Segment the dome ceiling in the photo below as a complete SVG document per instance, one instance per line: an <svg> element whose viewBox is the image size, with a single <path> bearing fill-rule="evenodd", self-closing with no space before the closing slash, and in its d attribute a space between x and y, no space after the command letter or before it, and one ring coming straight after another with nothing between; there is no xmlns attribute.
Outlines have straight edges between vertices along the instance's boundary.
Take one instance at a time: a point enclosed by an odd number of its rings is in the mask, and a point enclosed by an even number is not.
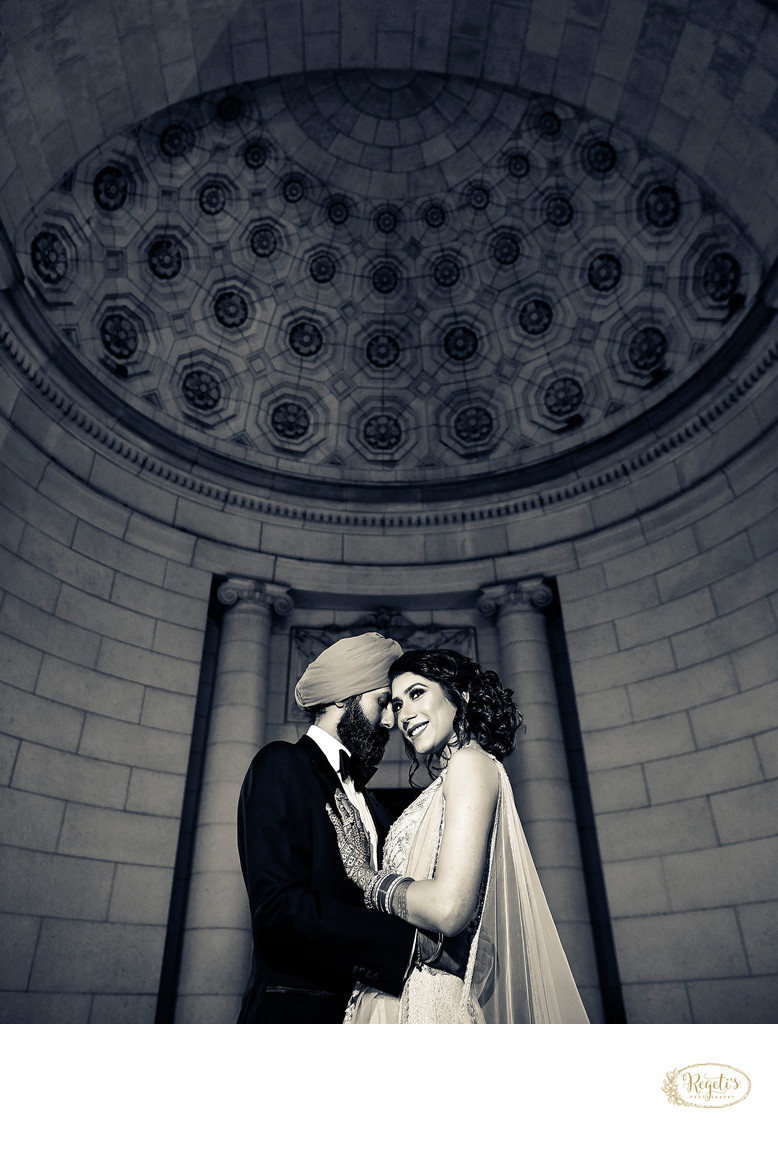
<svg viewBox="0 0 778 1149"><path fill-rule="evenodd" d="M761 278L758 256L739 226L676 164L570 105L490 85L428 73L354 72L312 74L232 89L176 106L114 138L88 156L38 204L15 239L28 284L95 394L118 399L129 423L245 473L323 491L332 483L395 491L405 484L473 482L484 476L526 470L549 460L574 459L579 449L631 423L683 386L730 336Z"/></svg>

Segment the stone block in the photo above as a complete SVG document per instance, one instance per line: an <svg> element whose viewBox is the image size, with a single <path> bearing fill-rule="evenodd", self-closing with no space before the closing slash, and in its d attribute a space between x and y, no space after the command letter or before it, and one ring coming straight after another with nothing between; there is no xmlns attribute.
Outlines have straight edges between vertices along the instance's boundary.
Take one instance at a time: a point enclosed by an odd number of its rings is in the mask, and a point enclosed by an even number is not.
<svg viewBox="0 0 778 1149"><path fill-rule="evenodd" d="M559 576L558 581L559 596L562 602L570 602L594 596L605 590L605 578L602 566L593 566L584 569L572 570Z"/></svg>
<svg viewBox="0 0 778 1149"><path fill-rule="evenodd" d="M173 876L173 869L144 865L120 864L117 867L107 916L110 921L130 924L167 925Z"/></svg>
<svg viewBox="0 0 778 1149"><path fill-rule="evenodd" d="M684 983L672 982L623 985L622 990L628 1024L686 1024L692 1021L691 1011Z"/></svg>
<svg viewBox="0 0 778 1149"><path fill-rule="evenodd" d="M241 784L246 771L246 760L242 757L240 769L226 779L220 772L219 781L204 780L201 788L198 815L199 824L219 824L232 826L235 821L235 817Z"/></svg>
<svg viewBox="0 0 778 1149"><path fill-rule="evenodd" d="M630 721L632 717L628 695L625 687L621 686L610 689L592 692L578 698L578 712L582 730L586 731L607 729L617 726L622 726Z"/></svg>
<svg viewBox="0 0 778 1149"><path fill-rule="evenodd" d="M59 617L100 634L125 641L149 649L153 639L155 623L153 617L88 595L73 587L63 586L56 612Z"/></svg>
<svg viewBox="0 0 778 1149"><path fill-rule="evenodd" d="M639 549L645 544L645 537L640 519L630 518L624 522L576 540L574 545L579 564L583 568L595 564L600 564L615 556L627 554Z"/></svg>
<svg viewBox="0 0 778 1149"><path fill-rule="evenodd" d="M161 815L169 817L180 818L185 782L184 776L136 768L132 771L125 809L140 813Z"/></svg>
<svg viewBox="0 0 778 1149"><path fill-rule="evenodd" d="M2 566L2 588L21 599L34 605L44 611L53 612L56 605L61 586L60 580L44 572L22 559L3 550L0 554L0 562Z"/></svg>
<svg viewBox="0 0 778 1149"><path fill-rule="evenodd" d="M505 556L509 549L505 524L480 525L468 523L456 531L413 535L402 542L403 554L407 553L407 562L418 561L432 563L454 562L480 557ZM387 535L375 553L371 553L370 544L373 540L362 537L363 546L356 550L352 550L359 537L347 534L344 540L344 561L351 561L394 561L397 557L398 539Z"/></svg>
<svg viewBox="0 0 778 1149"><path fill-rule="evenodd" d="M655 642L621 651L575 661L573 675L579 700L588 693L614 687L620 684L639 682L644 679L651 679L674 669L675 665L670 640L664 638ZM576 632L576 639L584 632Z"/></svg>
<svg viewBox="0 0 778 1149"><path fill-rule="evenodd" d="M245 924L246 929L250 929L250 917L245 887L239 869L227 872L209 873L200 873L193 875L188 896L187 911L187 927L191 929L220 927L225 928L234 927L236 922Z"/></svg>
<svg viewBox="0 0 778 1149"><path fill-rule="evenodd" d="M66 993L61 994L25 992L0 993L0 1024L86 1024L89 1020L91 998L88 994Z"/></svg>
<svg viewBox="0 0 778 1149"><path fill-rule="evenodd" d="M84 720L84 727L79 749L82 754L105 761L166 771L176 774L186 774L189 752L189 742L188 731L184 734L121 721L98 715L87 714Z"/></svg>
<svg viewBox="0 0 778 1149"><path fill-rule="evenodd" d="M195 621L204 625L207 608L207 596L199 603L191 598L150 584L117 571L113 586L111 601L123 608L183 625L192 625Z"/></svg>
<svg viewBox="0 0 778 1149"><path fill-rule="evenodd" d="M20 913L77 918L104 918L107 909L114 869L112 864L4 846L0 846L0 859L4 880L0 888L0 909L10 913Z"/></svg>
<svg viewBox="0 0 778 1149"><path fill-rule="evenodd" d="M66 545L72 541L78 517L42 495L25 481L3 466L0 470L0 501L23 520Z"/></svg>
<svg viewBox="0 0 778 1149"><path fill-rule="evenodd" d="M34 690L43 656L40 652L6 635L0 635L0 680L28 691Z"/></svg>
<svg viewBox="0 0 778 1149"><path fill-rule="evenodd" d="M772 779L711 796L711 807L720 839L723 843L736 842L778 834L778 779Z"/></svg>
<svg viewBox="0 0 778 1149"><path fill-rule="evenodd" d="M778 838L774 837L696 850L689 843L684 847L688 852L665 857L664 867L673 910L693 909L769 900L775 897L774 875L778 867Z"/></svg>
<svg viewBox="0 0 778 1149"><path fill-rule="evenodd" d="M641 765L634 765L593 772L589 777L589 782L593 806L596 814L647 807L650 803Z"/></svg>
<svg viewBox="0 0 778 1149"><path fill-rule="evenodd" d="M154 1023L157 1004L157 995L152 993L144 994L138 993L122 995L118 994L100 993L93 996L89 1020L90 1024L107 1024L116 1025L139 1024L149 1025Z"/></svg>
<svg viewBox="0 0 778 1149"><path fill-rule="evenodd" d="M21 789L57 798L120 809L124 806L130 772L127 767L104 762L27 742L21 745L14 775L14 785Z"/></svg>
<svg viewBox="0 0 778 1149"><path fill-rule="evenodd" d="M128 543L88 523L78 522L73 543L74 550L89 557L113 570L118 570L160 586L164 579L166 562L164 557Z"/></svg>
<svg viewBox="0 0 778 1149"><path fill-rule="evenodd" d="M670 638L676 661L679 668L711 659L730 651L735 651L764 637L775 633L775 620L769 604L765 599L760 599L728 614L681 633Z"/></svg>
<svg viewBox="0 0 778 1149"><path fill-rule="evenodd" d="M668 572L668 568L676 568L691 556L697 556L698 551L692 530L688 527L653 543L646 543L640 548L621 556L607 560L603 564L606 583L608 587L616 587L639 580L652 573ZM657 581L661 585L661 576Z"/></svg>
<svg viewBox="0 0 778 1149"><path fill-rule="evenodd" d="M96 670L103 674L147 685L163 687L178 693L192 695L196 694L200 668L193 662L150 651L106 637L102 642ZM122 717L128 718L130 713L124 713Z"/></svg>
<svg viewBox="0 0 778 1149"><path fill-rule="evenodd" d="M83 718L82 713L69 707L0 683L0 713L6 734L32 741L37 741L66 750L76 750Z"/></svg>
<svg viewBox="0 0 778 1149"><path fill-rule="evenodd" d="M46 654L43 663L37 685L37 693L42 696L80 709L136 721L140 716L143 699L143 686L104 674Z"/></svg>
<svg viewBox="0 0 778 1149"><path fill-rule="evenodd" d="M635 613L615 620L620 647L624 648L654 641L661 637L670 636L710 620L716 613L709 589L703 589L679 599L659 605L646 603L644 608L636 604Z"/></svg>
<svg viewBox="0 0 778 1149"><path fill-rule="evenodd" d="M775 510L764 516L757 522L748 528L747 535L755 556L760 559L778 548L778 510Z"/></svg>
<svg viewBox="0 0 778 1149"><path fill-rule="evenodd" d="M762 768L766 776L771 778L778 777L778 729L773 729L757 737L754 741Z"/></svg>
<svg viewBox="0 0 778 1149"><path fill-rule="evenodd" d="M211 584L210 574L199 569L170 560L167 560L164 584L165 589L189 596L199 601L208 600L210 594Z"/></svg>
<svg viewBox="0 0 778 1149"><path fill-rule="evenodd" d="M14 788L4 788L0 793L0 840L6 845L53 852L56 847L65 803L50 797L27 792Z"/></svg>
<svg viewBox="0 0 778 1149"><path fill-rule="evenodd" d="M108 599L115 572L106 566L82 555L38 530L33 526L28 526L25 531L21 549L21 556L40 570L56 573L56 577L73 586L77 586L88 594L98 595L101 599Z"/></svg>
<svg viewBox="0 0 778 1149"><path fill-rule="evenodd" d="M203 653L203 631L197 628L187 627L161 620L157 620L153 641L153 650L158 653L172 656L176 658L190 661L199 664Z"/></svg>
<svg viewBox="0 0 778 1149"><path fill-rule="evenodd" d="M759 761L752 739L745 739L740 741L684 755L645 764L644 771L651 803L659 804L728 790L761 780Z"/></svg>
<svg viewBox="0 0 778 1149"><path fill-rule="evenodd" d="M4 786L8 784L14 771L18 750L21 744L19 739L13 738L0 733L0 785Z"/></svg>
<svg viewBox="0 0 778 1149"><path fill-rule="evenodd" d="M574 664L617 651L618 646L614 622L610 621L595 626L582 628L567 635L570 660Z"/></svg>
<svg viewBox="0 0 778 1149"><path fill-rule="evenodd" d="M195 698L151 687L145 687L141 717L141 723L146 726L151 726L161 730L190 734L194 718Z"/></svg>
<svg viewBox="0 0 778 1149"><path fill-rule="evenodd" d="M737 912L751 969L755 975L778 974L778 902L773 901L739 907Z"/></svg>
<svg viewBox="0 0 778 1149"><path fill-rule="evenodd" d="M778 711L778 683L771 683L736 695L718 702L701 706L689 713L697 744L701 748L723 743L768 730L775 724L775 715Z"/></svg>
<svg viewBox="0 0 778 1149"><path fill-rule="evenodd" d="M763 478L748 491L733 501L730 495L730 500L714 510L710 510L694 524L694 532L702 552L706 552L745 530L758 522L774 508L778 494L778 475L774 473Z"/></svg>
<svg viewBox="0 0 778 1149"><path fill-rule="evenodd" d="M653 618L659 603L659 599L654 577L650 576L626 586L604 591L593 598L583 599L564 605L564 614L566 626L569 630L574 630L615 619L619 634L622 622L626 625L636 618L641 619L650 614ZM649 641L660 636L652 631L637 641Z"/></svg>
<svg viewBox="0 0 778 1149"><path fill-rule="evenodd" d="M662 600L669 601L689 594L716 581L748 566L752 560L750 548L745 534L738 534L698 556L657 575L657 582Z"/></svg>
<svg viewBox="0 0 778 1149"><path fill-rule="evenodd" d="M97 455L90 476L90 484L98 491L105 492L109 497L116 498L116 492L121 492L123 500L135 509L161 521L172 523L177 512L179 500L184 501L183 496L170 490L167 484L152 481L149 477L136 475L133 470L127 468L108 458ZM98 520L90 518L94 525L101 525Z"/></svg>
<svg viewBox="0 0 778 1149"><path fill-rule="evenodd" d="M588 770L593 771L619 766L662 759L692 751L695 747L689 720L684 712L608 730L586 732L584 739L584 746Z"/></svg>
<svg viewBox="0 0 778 1149"><path fill-rule="evenodd" d="M40 927L40 918L28 916L0 914L0 990L5 992L17 990L24 991L27 985Z"/></svg>
<svg viewBox="0 0 778 1149"><path fill-rule="evenodd" d="M178 829L177 819L71 804L67 806L58 848L61 854L80 857L161 866L174 866Z"/></svg>
<svg viewBox="0 0 778 1149"><path fill-rule="evenodd" d="M257 519L230 513L205 504L181 497L178 501L173 524L179 531L186 531L218 542L231 544L244 549L258 551L264 528ZM272 550L272 547L263 546L263 550Z"/></svg>
<svg viewBox="0 0 778 1149"><path fill-rule="evenodd" d="M219 823L212 823L199 827L195 848L192 872L239 872L240 866L235 833L232 827Z"/></svg>
<svg viewBox="0 0 778 1149"><path fill-rule="evenodd" d="M246 981L246 953L248 936L247 931L225 928L190 931L185 943L182 959L179 986L179 995L216 993L229 995L242 994Z"/></svg>
<svg viewBox="0 0 778 1149"><path fill-rule="evenodd" d="M156 556L170 558L184 564L189 564L193 556L197 540L191 535L137 513L133 512L130 516L124 537L126 543ZM157 580L145 576L149 582ZM128 569L126 573L136 573Z"/></svg>
<svg viewBox="0 0 778 1149"><path fill-rule="evenodd" d="M668 714L674 711L685 710L719 699L726 699L737 693L738 686L729 657L724 657L632 684L627 688L633 715L637 721Z"/></svg>
<svg viewBox="0 0 778 1149"><path fill-rule="evenodd" d="M639 859L605 864L603 870L610 913L613 918L619 918L668 912L671 908L659 857Z"/></svg>
<svg viewBox="0 0 778 1149"><path fill-rule="evenodd" d="M164 938L163 927L96 922L77 922L48 920L43 923L30 982L30 989L39 992L136 993L156 995Z"/></svg>
<svg viewBox="0 0 778 1149"><path fill-rule="evenodd" d="M598 815L596 819L597 833L603 862L645 857L658 857L683 850L692 851L715 845L717 840L707 800L700 798L650 808Z"/></svg>
<svg viewBox="0 0 778 1149"><path fill-rule="evenodd" d="M100 642L100 636L57 617L9 594L4 597L0 611L0 630L41 651L68 658L85 666L94 667Z"/></svg>
<svg viewBox="0 0 778 1149"><path fill-rule="evenodd" d="M21 538L25 528L24 521L12 512L2 508L0 512L0 545L5 550L11 553L17 553L19 549Z"/></svg>
<svg viewBox="0 0 778 1149"><path fill-rule="evenodd" d="M740 1025L757 1024L775 1024L778 1020L778 976L759 977L727 978L720 980L709 980L689 983L688 990L695 1024L736 1024Z"/></svg>
<svg viewBox="0 0 778 1149"><path fill-rule="evenodd" d="M193 1024L206 1025L234 1023L240 1012L242 997L242 992L228 995L213 995L203 994L180 997L176 1001L175 1024ZM250 79L254 75L252 71Z"/></svg>
<svg viewBox="0 0 778 1149"><path fill-rule="evenodd" d="M715 473L698 486L680 493L675 498L645 512L640 518L646 539L650 542L674 533L687 525L692 527L700 552L722 540L718 538L706 540L698 535L698 526L712 511L733 502L732 491L722 473Z"/></svg>
<svg viewBox="0 0 778 1149"><path fill-rule="evenodd" d="M744 690L763 685L775 679L778 674L778 640L774 633L770 636L732 653L731 658L739 686Z"/></svg>
<svg viewBox="0 0 778 1149"><path fill-rule="evenodd" d="M735 610L748 603L761 598L766 594L772 592L778 584L778 552L774 552L752 563L735 574L713 583L711 588L718 615L722 615Z"/></svg>
<svg viewBox="0 0 778 1149"><path fill-rule="evenodd" d="M130 513L127 508L115 500L115 492L122 489L120 484L109 485L108 490L113 497L105 497L56 466L49 465L39 487L41 494L77 517L120 537L124 534Z"/></svg>
<svg viewBox="0 0 778 1149"><path fill-rule="evenodd" d="M231 546L208 539L200 538L196 541L192 564L214 575L229 574L238 569L243 577L257 578L274 581L275 567L275 560L274 556Z"/></svg>
<svg viewBox="0 0 778 1149"><path fill-rule="evenodd" d="M624 983L675 981L697 978L738 977L748 974L747 962L734 912L731 908L683 913L659 914L643 917L618 919L613 922L614 936L620 973Z"/></svg>

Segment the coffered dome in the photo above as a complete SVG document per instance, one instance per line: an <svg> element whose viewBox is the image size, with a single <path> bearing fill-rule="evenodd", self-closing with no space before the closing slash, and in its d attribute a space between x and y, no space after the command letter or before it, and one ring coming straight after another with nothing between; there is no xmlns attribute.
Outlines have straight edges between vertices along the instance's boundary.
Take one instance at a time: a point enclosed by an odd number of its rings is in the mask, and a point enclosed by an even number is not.
<svg viewBox="0 0 778 1149"><path fill-rule="evenodd" d="M736 329L763 276L758 253L743 230L680 165L573 106L492 84L422 73L353 71L318 73L240 86L182 103L123 132L87 156L37 204L14 238L30 290L61 345L60 361L97 402L108 403L122 425L229 474L290 491L392 498L423 483L452 493L503 476L518 487L538 473L563 474L597 442L636 435L672 396L677 404Z"/></svg>

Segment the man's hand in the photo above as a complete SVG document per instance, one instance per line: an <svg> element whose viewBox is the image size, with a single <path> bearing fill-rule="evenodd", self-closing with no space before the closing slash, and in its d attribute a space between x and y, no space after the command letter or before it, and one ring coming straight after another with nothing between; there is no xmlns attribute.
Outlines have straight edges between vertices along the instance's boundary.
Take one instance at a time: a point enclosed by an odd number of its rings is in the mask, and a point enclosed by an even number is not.
<svg viewBox="0 0 778 1149"><path fill-rule="evenodd" d="M425 931L419 930L419 955L423 963L463 979L466 970L472 934L466 929L453 937L442 937L442 946L439 947L439 935L431 935Z"/></svg>

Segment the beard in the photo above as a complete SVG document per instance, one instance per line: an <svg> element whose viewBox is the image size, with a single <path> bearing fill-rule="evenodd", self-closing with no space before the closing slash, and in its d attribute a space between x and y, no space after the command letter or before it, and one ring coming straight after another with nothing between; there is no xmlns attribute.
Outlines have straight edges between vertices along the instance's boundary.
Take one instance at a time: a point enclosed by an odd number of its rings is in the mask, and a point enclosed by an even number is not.
<svg viewBox="0 0 778 1149"><path fill-rule="evenodd" d="M367 767L377 766L383 756L390 734L389 730L381 726L374 727L369 721L362 710L360 697L354 697L346 702L344 713L337 726L338 737L346 749Z"/></svg>

